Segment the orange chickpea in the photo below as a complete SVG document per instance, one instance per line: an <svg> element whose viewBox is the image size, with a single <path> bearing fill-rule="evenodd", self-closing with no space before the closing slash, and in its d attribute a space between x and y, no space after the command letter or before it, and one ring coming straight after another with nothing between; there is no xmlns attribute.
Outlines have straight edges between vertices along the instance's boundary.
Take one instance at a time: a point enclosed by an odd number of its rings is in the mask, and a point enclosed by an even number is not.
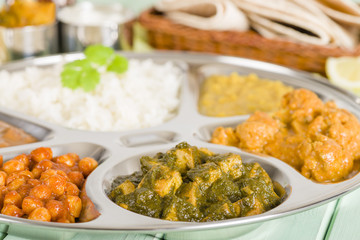
<svg viewBox="0 0 360 240"><path fill-rule="evenodd" d="M6 180L6 185L8 185L13 181L16 179L17 179L21 178L19 174L19 172L14 172L10 174L9 174Z"/></svg>
<svg viewBox="0 0 360 240"><path fill-rule="evenodd" d="M0 169L3 165L3 157L4 156L0 155Z"/></svg>
<svg viewBox="0 0 360 240"><path fill-rule="evenodd" d="M52 192L50 188L46 185L45 184L41 184L36 186L30 190L29 196L32 196L41 200L46 200L51 198L52 196Z"/></svg>
<svg viewBox="0 0 360 240"><path fill-rule="evenodd" d="M43 160L48 159L46 160L51 160L53 156L53 152L52 152L51 148L43 147L41 147L36 149L32 151L31 152L31 159L36 162L41 162Z"/></svg>
<svg viewBox="0 0 360 240"><path fill-rule="evenodd" d="M7 185L8 190L12 191L15 190L16 190L21 186L25 184L26 184L26 180L22 178L17 178Z"/></svg>
<svg viewBox="0 0 360 240"><path fill-rule="evenodd" d="M24 198L22 204L22 209L25 214L29 215L34 209L39 208L44 206L44 202L39 199L36 198L32 196L28 196Z"/></svg>
<svg viewBox="0 0 360 240"><path fill-rule="evenodd" d="M71 223L70 220L64 217L65 218L59 218L57 221L57 222L62 223Z"/></svg>
<svg viewBox="0 0 360 240"><path fill-rule="evenodd" d="M84 157L86 158L81 159L78 164L79 167L81 172L85 175L83 176L87 176L98 166L98 162L95 159L88 157Z"/></svg>
<svg viewBox="0 0 360 240"><path fill-rule="evenodd" d="M70 215L76 218L80 216L81 211L82 207L82 203L81 199L77 196L68 195L65 200L67 206L69 211Z"/></svg>
<svg viewBox="0 0 360 240"><path fill-rule="evenodd" d="M51 217L50 213L47 208L41 207L33 210L29 215L28 219L42 221L50 222L51 221Z"/></svg>
<svg viewBox="0 0 360 240"><path fill-rule="evenodd" d="M26 184L21 185L16 191L20 194L22 198L23 198L29 195L30 191L32 188L32 186L31 185L26 183Z"/></svg>
<svg viewBox="0 0 360 240"><path fill-rule="evenodd" d="M41 168L44 172L45 171L52 168L54 163L51 160L45 159L39 162L38 163L35 167L37 168Z"/></svg>
<svg viewBox="0 0 360 240"><path fill-rule="evenodd" d="M69 214L68 213L68 217L67 218L70 223L75 223L75 217Z"/></svg>
<svg viewBox="0 0 360 240"><path fill-rule="evenodd" d="M17 156L12 159L25 163L24 164L25 166L29 166L30 162L29 156L25 154L21 154Z"/></svg>
<svg viewBox="0 0 360 240"><path fill-rule="evenodd" d="M82 188L82 186L85 180L84 181L84 177L82 173L78 171L74 171L70 172L67 176L69 177L70 182L74 183L78 188Z"/></svg>
<svg viewBox="0 0 360 240"><path fill-rule="evenodd" d="M27 181L27 185L28 184L32 187L34 187L42 183L37 179L28 179Z"/></svg>
<svg viewBox="0 0 360 240"><path fill-rule="evenodd" d="M66 180L63 176L57 175L53 175L44 180L44 183L51 189L52 193L56 195L56 196L60 196L64 194L67 181Z"/></svg>
<svg viewBox="0 0 360 240"><path fill-rule="evenodd" d="M22 162L13 159L8 161L3 164L3 170L8 174L15 172L21 171L25 170L25 164Z"/></svg>
<svg viewBox="0 0 360 240"><path fill-rule="evenodd" d="M25 171L18 172L14 172L10 174L9 175L6 180L6 184L8 185L9 184L14 180L18 178L21 178L26 180L29 179L34 178L33 173L28 170L23 170Z"/></svg>
<svg viewBox="0 0 360 240"><path fill-rule="evenodd" d="M62 163L54 163L53 168L54 169L59 170L57 171L62 171L67 174L68 173L71 171L69 167L66 165Z"/></svg>
<svg viewBox="0 0 360 240"><path fill-rule="evenodd" d="M23 215L23 211L21 209L14 205L10 204L6 205L2 208L1 213L6 215L18 217L22 217Z"/></svg>
<svg viewBox="0 0 360 240"><path fill-rule="evenodd" d="M49 177L54 175L58 175L63 177L67 180L69 180L68 176L67 175L64 171L61 170L49 169L47 170L41 174L40 179L42 181L46 180Z"/></svg>
<svg viewBox="0 0 360 240"><path fill-rule="evenodd" d="M53 166L53 162L49 160L46 160L46 159L36 164L34 168L33 167L32 172L34 176L34 178L39 178L42 172L43 172L52 168Z"/></svg>
<svg viewBox="0 0 360 240"><path fill-rule="evenodd" d="M3 204L6 205L10 204L13 205L14 205L20 208L22 203L22 198L20 194L18 192L14 191L11 191L9 192L5 195Z"/></svg>
<svg viewBox="0 0 360 240"><path fill-rule="evenodd" d="M80 169L79 166L76 165L71 168L69 169L72 171L79 171L80 173Z"/></svg>
<svg viewBox="0 0 360 240"><path fill-rule="evenodd" d="M69 214L69 213L66 209L65 213L66 211L65 217L63 217L57 220L57 222L66 223L73 223L75 222L75 218Z"/></svg>
<svg viewBox="0 0 360 240"><path fill-rule="evenodd" d="M7 187L3 186L0 186L0 210L3 206L3 203L5 196L9 191L8 191Z"/></svg>
<svg viewBox="0 0 360 240"><path fill-rule="evenodd" d="M56 175L57 175L57 171L53 169L49 169L41 173L40 180L41 181L43 181L51 176Z"/></svg>
<svg viewBox="0 0 360 240"><path fill-rule="evenodd" d="M33 173L35 179L40 178L41 174L43 171L41 168L34 168L30 171Z"/></svg>
<svg viewBox="0 0 360 240"><path fill-rule="evenodd" d="M8 187L4 186L0 186L0 196L4 196L7 195L5 194L9 192Z"/></svg>
<svg viewBox="0 0 360 240"><path fill-rule="evenodd" d="M75 184L71 182L67 182L66 185L65 191L65 195L68 195L79 196L80 192L79 188Z"/></svg>
<svg viewBox="0 0 360 240"><path fill-rule="evenodd" d="M3 171L0 171L0 186L5 186L7 177L7 173Z"/></svg>
<svg viewBox="0 0 360 240"><path fill-rule="evenodd" d="M62 201L65 205L66 202L65 201L67 197L68 196L64 194L64 195L58 197L56 200Z"/></svg>
<svg viewBox="0 0 360 240"><path fill-rule="evenodd" d="M51 216L52 221L55 221L60 218L63 218L65 213L65 209L64 205L61 201L53 200L49 200L46 204L45 206L48 210Z"/></svg>
<svg viewBox="0 0 360 240"><path fill-rule="evenodd" d="M77 162L81 159L80 158L76 153L68 153L67 155L72 158L75 162Z"/></svg>
<svg viewBox="0 0 360 240"><path fill-rule="evenodd" d="M57 175L63 176L68 182L70 180L67 174L68 173L63 172L65 171L60 170L56 170Z"/></svg>
<svg viewBox="0 0 360 240"><path fill-rule="evenodd" d="M26 177L26 179L30 179L34 178L33 174L28 170L27 169L25 170L20 172L19 174L22 176Z"/></svg>
<svg viewBox="0 0 360 240"><path fill-rule="evenodd" d="M75 166L75 161L72 157L67 154L63 155L62 155L55 158L55 162L58 163L64 164L68 167L72 167Z"/></svg>

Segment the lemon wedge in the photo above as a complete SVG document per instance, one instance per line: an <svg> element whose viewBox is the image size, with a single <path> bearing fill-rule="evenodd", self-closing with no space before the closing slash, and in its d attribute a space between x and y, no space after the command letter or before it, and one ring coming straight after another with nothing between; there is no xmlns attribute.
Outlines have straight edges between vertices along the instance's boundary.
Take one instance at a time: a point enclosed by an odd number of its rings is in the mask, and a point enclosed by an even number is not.
<svg viewBox="0 0 360 240"><path fill-rule="evenodd" d="M341 57L335 58L331 57L326 60L326 64L325 68L326 74L331 83L338 86L348 90L360 96L360 57Z"/></svg>

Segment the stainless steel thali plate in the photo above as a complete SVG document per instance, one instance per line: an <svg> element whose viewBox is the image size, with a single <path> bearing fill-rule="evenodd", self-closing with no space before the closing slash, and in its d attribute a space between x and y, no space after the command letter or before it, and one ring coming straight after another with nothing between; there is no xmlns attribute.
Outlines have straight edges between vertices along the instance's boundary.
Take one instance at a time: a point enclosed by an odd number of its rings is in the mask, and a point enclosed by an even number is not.
<svg viewBox="0 0 360 240"><path fill-rule="evenodd" d="M314 91L323 101L334 100L339 107L347 109L360 119L360 112L359 99L347 92L334 87L321 77L275 65L267 63L234 57L177 52L156 52L143 54L120 52L128 58L145 59L150 58L158 62L173 61L184 62L186 76L181 89L181 103L176 117L165 123L154 127L144 129L118 132L94 132L69 129L18 113L0 106L0 118L21 128L39 138L40 142L25 145L0 149L0 153L7 160L18 154L30 152L34 148L42 146L52 147L55 153L75 152L82 156L92 156L102 164L87 178L86 192L101 214L98 218L90 222L69 224L40 222L0 215L0 222L6 224L17 224L22 227L27 227L39 231L44 230L84 232L90 231L111 232L141 232L152 233L161 232L206 231L212 229L222 229L235 228L246 231L263 222L272 219L287 216L331 201L359 187L360 183L360 173L343 182L328 184L320 184L307 179L289 165L275 158L254 155L233 147L222 146L209 143L212 130L217 126L233 125L247 119L249 115L220 118L204 116L198 113L197 106L199 87L205 76L215 73L227 74L234 71L243 74L255 73L261 78L280 80L286 84L298 88L302 87ZM110 187L112 180L120 175L129 174L139 169L138 160L140 156L149 155L172 148L181 141L185 141L194 146L205 147L217 153L233 152L241 155L244 162L256 161L267 170L271 178L280 183L287 190L287 196L283 203L271 210L259 215L214 222L199 223L181 222L174 222L151 218L128 211L118 206L107 197L106 192ZM75 53L24 60L4 65L0 70L17 71L29 66L47 67L63 61L69 61L83 57L82 53Z"/></svg>

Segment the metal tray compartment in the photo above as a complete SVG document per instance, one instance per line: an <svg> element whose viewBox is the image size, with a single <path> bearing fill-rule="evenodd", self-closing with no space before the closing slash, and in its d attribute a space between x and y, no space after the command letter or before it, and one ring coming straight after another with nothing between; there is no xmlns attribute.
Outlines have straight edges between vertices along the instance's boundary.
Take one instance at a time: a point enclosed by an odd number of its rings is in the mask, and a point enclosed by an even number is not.
<svg viewBox="0 0 360 240"><path fill-rule="evenodd" d="M310 89L319 95L324 101L335 100L338 106L349 110L360 119L359 99L354 96L331 85L322 78L305 73L267 63L232 57L196 54L192 53L160 52L144 54L139 54L122 52L125 57L143 59L151 58L158 62L171 61L177 61L188 66L184 68L187 78L183 83L181 91L181 103L176 117L158 126L144 129L119 132L95 132L70 129L35 119L5 108L0 107L0 119L4 119L23 128L33 128L43 140L32 144L0 149L0 153L7 160L16 155L41 146L53 147L55 155L73 151L81 156L92 156L101 163L95 171L88 176L86 186L87 193L101 214L97 219L84 223L65 224L40 222L0 215L0 222L13 227L36 230L35 236L43 231L68 232L79 232L90 231L96 234L115 232L144 232L149 233L166 232L168 238L193 238L208 236L214 231L226 233L229 228L236 229L237 234L245 233L255 228L264 221L289 215L323 204L341 196L359 187L360 183L360 173L343 182L328 184L320 184L307 179L289 165L273 157L259 156L244 152L238 148L217 145L209 143L211 134L216 126L233 126L247 119L248 115L222 118L204 116L198 113L197 107L200 84L205 77L214 73L227 74L234 71L241 74L256 73L259 77L281 81L296 88L302 87ZM214 222L199 223L181 222L174 222L151 218L126 210L118 206L107 197L106 193L112 182L117 176L131 173L139 169L139 157L145 155L152 155L160 151L165 151L173 147L181 141L185 141L192 145L199 147L205 147L217 153L233 152L241 155L244 162L256 161L267 170L271 178L277 181L286 189L287 197L280 205L269 211L259 215ZM69 61L83 57L81 53L76 53L25 60L6 65L0 68L11 71L19 70L27 66L34 66L45 67L64 61Z"/></svg>
<svg viewBox="0 0 360 240"><path fill-rule="evenodd" d="M9 115L4 113L0 113L0 121L4 122L9 123L13 126L19 128L23 130L34 137L39 141L41 141L49 139L53 137L52 131L48 128L43 126L42 125L35 122L32 122L25 118L21 118Z"/></svg>

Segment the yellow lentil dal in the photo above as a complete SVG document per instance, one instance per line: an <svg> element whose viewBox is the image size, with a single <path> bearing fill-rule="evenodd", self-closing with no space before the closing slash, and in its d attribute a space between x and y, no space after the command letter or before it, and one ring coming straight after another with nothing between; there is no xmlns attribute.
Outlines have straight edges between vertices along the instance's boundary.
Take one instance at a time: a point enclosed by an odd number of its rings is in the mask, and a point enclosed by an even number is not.
<svg viewBox="0 0 360 240"><path fill-rule="evenodd" d="M199 112L204 115L208 116L219 117L233 116L253 113L254 111L271 112L277 110L280 106L282 96L294 89L293 88L285 85L280 81L276 80L261 79L255 74L250 74L246 76L242 76L237 73L233 73L229 75L212 75L204 81L201 87L199 100L198 104Z"/></svg>

